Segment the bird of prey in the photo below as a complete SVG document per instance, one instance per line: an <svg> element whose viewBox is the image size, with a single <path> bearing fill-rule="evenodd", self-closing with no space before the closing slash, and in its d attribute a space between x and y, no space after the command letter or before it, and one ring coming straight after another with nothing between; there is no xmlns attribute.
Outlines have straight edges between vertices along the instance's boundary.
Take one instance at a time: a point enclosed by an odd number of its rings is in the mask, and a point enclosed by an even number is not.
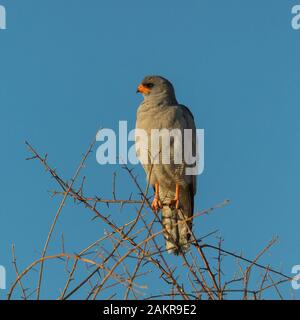
<svg viewBox="0 0 300 320"><path fill-rule="evenodd" d="M155 193L151 208L157 212L161 209L162 213L161 219L164 230L164 236L168 253L173 253L177 255L185 251L189 248L192 226L192 219L194 207L194 197L196 193L196 175L187 175L185 169L191 164L187 164L182 156L182 162L178 164L174 159L176 148L173 138L170 139L170 163L164 164L161 157L155 162L155 156L150 153L152 141L150 137L153 129L166 129L170 130L175 129L179 129L184 138L184 129L189 129L192 133L192 138L188 143L192 145L192 153L196 154L196 130L193 116L190 110L183 105L178 104L175 94L174 88L170 81L160 76L146 76L136 90L144 96L144 99L137 110L136 129L143 129L147 133L148 139L146 144L148 149L148 164L141 161L141 150L137 148L137 157L142 163L147 176L148 182L153 188ZM141 137L136 134L136 145L139 145ZM187 143L182 147L182 155Z"/></svg>

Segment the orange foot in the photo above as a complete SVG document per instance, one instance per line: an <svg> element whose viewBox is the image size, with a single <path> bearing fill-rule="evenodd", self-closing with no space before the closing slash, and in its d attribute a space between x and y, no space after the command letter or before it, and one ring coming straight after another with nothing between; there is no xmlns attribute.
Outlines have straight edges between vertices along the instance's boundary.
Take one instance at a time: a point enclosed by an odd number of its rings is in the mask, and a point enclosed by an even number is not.
<svg viewBox="0 0 300 320"><path fill-rule="evenodd" d="M163 206L159 196L159 184L157 183L155 183L155 194L154 199L151 206L153 210L157 211L155 212L159 211L159 209L163 208Z"/></svg>
<svg viewBox="0 0 300 320"><path fill-rule="evenodd" d="M175 199L174 199L170 201L170 205L169 206L173 208L179 209L180 207L179 195L180 193L180 187L177 183L176 186Z"/></svg>
<svg viewBox="0 0 300 320"><path fill-rule="evenodd" d="M160 201L159 197L155 197L151 205L152 209L156 211L156 212L163 207L161 200Z"/></svg>

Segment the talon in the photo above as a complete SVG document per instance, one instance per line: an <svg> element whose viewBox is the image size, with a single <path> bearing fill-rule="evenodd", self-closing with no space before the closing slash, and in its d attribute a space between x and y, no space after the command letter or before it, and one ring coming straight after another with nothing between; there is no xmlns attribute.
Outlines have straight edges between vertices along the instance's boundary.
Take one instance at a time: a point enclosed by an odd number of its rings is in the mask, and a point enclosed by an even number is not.
<svg viewBox="0 0 300 320"><path fill-rule="evenodd" d="M162 203L159 198L155 197L151 205L152 209L156 211L159 211L160 208L161 210L162 206L163 208Z"/></svg>
<svg viewBox="0 0 300 320"><path fill-rule="evenodd" d="M170 205L168 206L178 209L180 208L180 203L179 198L180 188L179 184L176 184L175 199L174 199L170 201Z"/></svg>
<svg viewBox="0 0 300 320"><path fill-rule="evenodd" d="M151 206L153 210L158 211L163 208L162 202L161 201L159 197L159 184L157 183L155 183L155 196L152 202Z"/></svg>

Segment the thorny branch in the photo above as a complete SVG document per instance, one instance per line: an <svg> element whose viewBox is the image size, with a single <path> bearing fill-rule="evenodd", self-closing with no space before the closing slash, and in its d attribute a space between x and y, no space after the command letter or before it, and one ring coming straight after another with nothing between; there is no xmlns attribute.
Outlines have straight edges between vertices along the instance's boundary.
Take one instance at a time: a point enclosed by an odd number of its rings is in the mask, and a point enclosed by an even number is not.
<svg viewBox="0 0 300 320"><path fill-rule="evenodd" d="M65 282L61 284L58 290L57 299L63 300L86 296L86 299L153 299L157 298L174 299L225 299L238 294L241 299L263 299L263 294L270 289L274 289L280 299L284 299L279 286L293 279L270 266L258 263L259 259L267 252L277 239L273 239L254 259L250 259L222 247L224 240L219 238L216 245L206 242L214 235L216 231L211 232L198 238L194 230L190 241L192 245L190 250L176 258L169 255L164 248L163 227L160 216L155 212L151 210L149 191L149 184L144 191L132 170L127 166L123 166L136 189L131 191L137 195L137 199L132 199L132 195L127 199L118 199L116 187L116 171L113 175L112 186L112 200L98 196L93 197L85 194L84 186L87 181L86 175L78 182L82 170L96 142L93 141L84 155L70 182L62 178L48 163L48 155L42 156L26 141L26 145L31 154L26 160L38 160L56 182L60 190L51 190L52 197L62 197L47 236L40 258L34 261L21 272L17 266L14 246L13 250L13 263L16 273L16 278L11 287L8 294L8 299L12 299L13 295L20 294L23 299L29 299L24 284L29 276L34 276L35 267L39 267L37 279L37 287L32 290L36 293L36 299L40 299L42 295L41 288L42 282L47 283L44 267L46 262L53 261L62 261L65 265L61 272L65 275ZM82 208L92 213L94 219L101 220L102 231L108 229L105 234L87 246L78 250L79 253L67 253L64 236L60 252L47 255L50 242L55 242L54 233L58 221L68 198L72 198L77 204L83 204ZM129 207L134 215L129 222L118 225L112 218L114 214L109 204ZM193 219L200 218L228 204L228 199L221 203L201 212L195 213ZM238 264L238 271L231 277L229 271L224 269L225 261L230 261L234 270ZM106 204L106 208L97 208L102 204ZM187 222L192 218L182 219ZM73 261L70 269L69 261ZM107 210L108 214L103 213Z"/></svg>

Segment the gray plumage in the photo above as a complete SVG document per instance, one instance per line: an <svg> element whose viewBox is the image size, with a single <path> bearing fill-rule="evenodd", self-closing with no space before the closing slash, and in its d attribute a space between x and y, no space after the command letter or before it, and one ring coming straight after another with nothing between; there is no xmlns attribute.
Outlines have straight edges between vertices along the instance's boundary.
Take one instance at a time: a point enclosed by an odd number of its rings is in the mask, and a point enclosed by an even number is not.
<svg viewBox="0 0 300 320"><path fill-rule="evenodd" d="M160 164L153 164L153 155L149 155L149 164L143 164L149 183L154 187L157 182L159 185L159 197L162 203L162 221L164 228L164 235L166 243L166 248L169 253L179 254L182 251L186 251L189 247L189 241L191 236L192 220L184 221L182 220L192 217L194 208L194 196L196 193L196 175L185 175L185 169L189 166L185 162L178 164L174 164L174 140L171 139L171 143L170 150L171 160L170 164L162 164L160 159ZM173 86L167 79L159 76L147 76L141 83L142 87L145 88L143 92L144 100L140 105L137 112L136 128L145 130L150 138L151 129L180 129L183 138L183 129L192 129L192 145L194 156L196 152L196 130L193 116L189 109L182 105L178 104ZM170 205L175 196L176 183L180 186L179 200L180 206L178 209ZM149 138L148 148L151 150L151 143ZM140 157L140 153L137 149L137 156ZM183 144L183 151L185 146Z"/></svg>

